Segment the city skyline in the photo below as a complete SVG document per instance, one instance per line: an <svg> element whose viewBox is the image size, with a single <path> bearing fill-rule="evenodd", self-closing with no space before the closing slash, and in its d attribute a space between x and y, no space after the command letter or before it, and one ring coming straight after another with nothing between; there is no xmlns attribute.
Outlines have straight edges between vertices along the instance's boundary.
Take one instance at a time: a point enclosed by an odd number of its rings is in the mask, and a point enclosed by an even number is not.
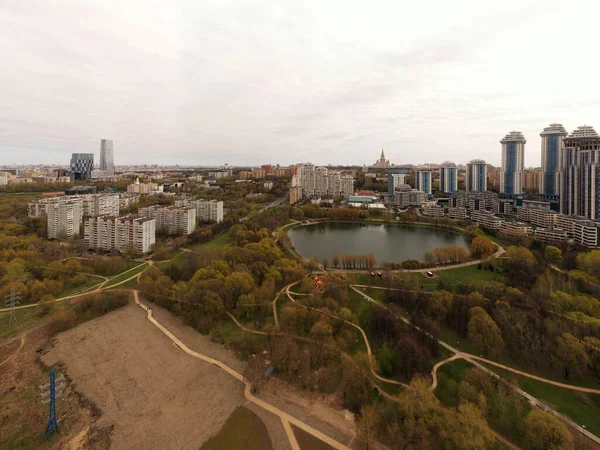
<svg viewBox="0 0 600 450"><path fill-rule="evenodd" d="M5 102L0 120L0 151L7 159L1 163L64 163L70 153L97 153L97 139L107 135L119 145L118 164L253 165L277 157L283 165L297 162L299 154L316 164L370 164L377 149L383 148L392 163L421 164L425 160L443 162L452 149L452 159L461 164L477 157L500 166L496 140L508 130L519 129L529 141L524 166L540 166L540 130L551 123L562 123L569 131L583 124L594 125L600 97L592 71L578 71L576 77L567 65L558 65L548 72L546 62L561 53L578 60L588 57L587 47L576 42L594 41L594 5L587 5L585 15L574 5L569 8L540 7L532 1L485 5L474 2L437 6L433 16L426 4L416 4L408 21L401 6L390 2L377 8L370 4L322 3L295 5L266 2L249 5L234 3L211 5L183 0L178 7L136 1L101 6L98 1L84 5L67 0L61 3L5 4L0 11L4 63L12 69L1 74L0 96ZM554 32L574 19L579 23L577 39Z"/></svg>

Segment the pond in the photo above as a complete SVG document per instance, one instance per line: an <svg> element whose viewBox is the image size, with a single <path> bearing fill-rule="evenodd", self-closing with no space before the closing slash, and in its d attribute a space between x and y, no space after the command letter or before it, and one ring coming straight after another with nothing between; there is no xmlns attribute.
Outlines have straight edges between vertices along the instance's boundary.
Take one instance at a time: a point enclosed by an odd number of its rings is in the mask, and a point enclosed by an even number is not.
<svg viewBox="0 0 600 450"><path fill-rule="evenodd" d="M422 260L425 252L441 247L457 246L464 248L468 251L469 243L466 236L441 229L412 226L402 226L394 224L374 224L339 222L328 222L294 228L288 234L297 251L308 258L315 257L320 261L326 256L331 262L333 252L337 252L341 256L345 254L364 255L372 252L377 259L377 265L387 262L401 262L408 259Z"/></svg>

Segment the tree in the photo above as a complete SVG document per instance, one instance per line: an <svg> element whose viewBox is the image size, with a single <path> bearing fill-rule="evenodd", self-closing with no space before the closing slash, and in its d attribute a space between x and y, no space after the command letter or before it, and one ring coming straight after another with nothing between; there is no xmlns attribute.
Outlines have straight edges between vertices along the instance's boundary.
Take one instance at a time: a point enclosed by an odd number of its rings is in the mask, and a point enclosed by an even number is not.
<svg viewBox="0 0 600 450"><path fill-rule="evenodd" d="M580 376L590 362L587 352L586 352L584 344L582 343L569 333L564 333L556 338L552 359L555 364L563 368L566 381L568 380L570 375L575 374Z"/></svg>
<svg viewBox="0 0 600 450"><path fill-rule="evenodd" d="M535 280L537 276L537 268L536 259L529 249L524 247L510 246L505 254L506 258L504 265L507 274L507 278L511 281L514 286L524 288L529 288L534 285Z"/></svg>
<svg viewBox="0 0 600 450"><path fill-rule="evenodd" d="M340 259L339 255L337 252L333 252L332 257L332 264L336 270L339 265L340 261Z"/></svg>
<svg viewBox="0 0 600 450"><path fill-rule="evenodd" d="M366 353L360 352L351 358L345 358L343 362L344 383L343 394L343 400L344 406L356 412L360 411L361 407L369 402L369 398L371 394L371 384L370 380L371 366L371 361L369 357Z"/></svg>
<svg viewBox="0 0 600 450"><path fill-rule="evenodd" d="M562 260L562 252L558 247L552 246L547 246L544 252L544 256L547 261L551 264L558 264L563 261Z"/></svg>
<svg viewBox="0 0 600 450"><path fill-rule="evenodd" d="M425 251L423 255L423 259L428 265L432 265L435 264L435 257L432 251Z"/></svg>
<svg viewBox="0 0 600 450"><path fill-rule="evenodd" d="M499 327L483 308L479 307L472 307L469 312L468 333L468 337L476 347L482 351L485 356L497 354L504 348L504 342Z"/></svg>
<svg viewBox="0 0 600 450"><path fill-rule="evenodd" d="M311 274L320 267L317 259L315 258L310 258L307 263L308 274L310 275Z"/></svg>
<svg viewBox="0 0 600 450"><path fill-rule="evenodd" d="M552 415L535 408L534 407L524 420L525 428L525 439L529 447L533 450L573 450L574 446L572 437L565 425Z"/></svg>
<svg viewBox="0 0 600 450"><path fill-rule="evenodd" d="M482 409L473 403L469 402L461 402L458 408L458 414L456 418L451 415L444 416L441 421L443 425L440 430L440 436L444 443L444 447L450 449L458 449L483 450L491 448L494 442L495 438L488 426L485 418Z"/></svg>
<svg viewBox="0 0 600 450"><path fill-rule="evenodd" d="M252 355L248 360L243 375L245 379L250 383L250 390L253 394L257 392L260 384L264 381L264 375L266 368L266 361L260 356L256 355Z"/></svg>
<svg viewBox="0 0 600 450"><path fill-rule="evenodd" d="M597 278L600 273L600 250L593 250L586 253L581 253L577 256L576 260L577 268L582 271Z"/></svg>
<svg viewBox="0 0 600 450"><path fill-rule="evenodd" d="M356 434L359 441L365 444L367 450L369 450L371 443L376 439L379 426L379 417L374 407L369 405L363 405L360 410L356 425Z"/></svg>
<svg viewBox="0 0 600 450"><path fill-rule="evenodd" d="M324 270L327 270L328 264L329 266L329 261L327 257L323 257L322 260L322 265Z"/></svg>
<svg viewBox="0 0 600 450"><path fill-rule="evenodd" d="M488 237L479 236L474 238L470 246L470 253L472 258L477 259L484 258L493 254L495 250L495 245Z"/></svg>

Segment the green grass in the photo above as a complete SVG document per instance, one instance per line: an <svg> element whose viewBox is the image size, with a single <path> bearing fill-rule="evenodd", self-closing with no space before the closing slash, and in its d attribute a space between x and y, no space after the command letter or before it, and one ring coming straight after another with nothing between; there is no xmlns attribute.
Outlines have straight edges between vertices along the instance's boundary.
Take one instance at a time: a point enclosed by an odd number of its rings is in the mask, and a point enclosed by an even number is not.
<svg viewBox="0 0 600 450"><path fill-rule="evenodd" d="M491 365L483 364L491 370L507 379L516 379L523 390L542 401L552 408L567 416L579 425L585 425L586 429L597 436L600 436L600 399L600 395L588 394L558 387L509 372Z"/></svg>
<svg viewBox="0 0 600 450"><path fill-rule="evenodd" d="M301 450L334 450L331 446L301 429L293 425L291 425L293 431L297 441Z"/></svg>
<svg viewBox="0 0 600 450"><path fill-rule="evenodd" d="M49 316L39 316L39 310L37 307L33 307L14 311L18 322L8 323L10 315L8 312L0 312L0 338L10 338L16 336L25 331L43 322L49 318ZM67 300L54 304L54 311L58 311L65 310L71 307L68 300Z"/></svg>
<svg viewBox="0 0 600 450"><path fill-rule="evenodd" d="M497 281L503 282L506 278L504 276L496 272L491 272L487 270L477 270L478 265L473 265L452 269L442 270L435 272L436 276L445 283L450 284L467 284L474 280Z"/></svg>
<svg viewBox="0 0 600 450"><path fill-rule="evenodd" d="M85 284L78 286L66 289L60 292L57 296L57 298L60 298L80 293L84 292L95 286L99 286L103 281L103 280L97 277L89 276Z"/></svg>
<svg viewBox="0 0 600 450"><path fill-rule="evenodd" d="M227 231L214 236L211 240L204 243L190 245L188 248L193 251L212 250L210 249L222 250L229 242L230 236L229 231Z"/></svg>
<svg viewBox="0 0 600 450"><path fill-rule="evenodd" d="M358 324L365 332L370 342L371 340L370 326L373 304L367 301L359 294L353 290L348 290L349 298L349 303L347 306L356 316Z"/></svg>
<svg viewBox="0 0 600 450"><path fill-rule="evenodd" d="M148 263L142 263L133 269L116 276L110 279L103 287L106 288L113 286L120 282L125 280L138 274L144 270L148 267Z"/></svg>
<svg viewBox="0 0 600 450"><path fill-rule="evenodd" d="M259 416L249 409L241 406L236 408L216 435L202 445L201 450L266 450L273 449L268 433L267 428Z"/></svg>
<svg viewBox="0 0 600 450"><path fill-rule="evenodd" d="M131 280L118 286L109 288L110 289L136 289L138 286L137 278L135 278Z"/></svg>

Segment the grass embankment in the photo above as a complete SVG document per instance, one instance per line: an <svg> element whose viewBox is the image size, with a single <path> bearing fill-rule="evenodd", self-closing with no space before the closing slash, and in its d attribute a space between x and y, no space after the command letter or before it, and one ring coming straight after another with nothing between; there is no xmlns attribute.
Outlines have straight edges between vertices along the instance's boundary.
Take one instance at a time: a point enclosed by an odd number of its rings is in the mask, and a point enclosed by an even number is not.
<svg viewBox="0 0 600 450"><path fill-rule="evenodd" d="M228 450L233 449L256 450L266 450L273 449L266 427L260 417L247 408L241 406L236 408L216 435L203 444L200 450Z"/></svg>
<svg viewBox="0 0 600 450"><path fill-rule="evenodd" d="M0 338L7 339L16 336L29 329L47 320L49 316L40 314L40 309L32 307L18 310L15 311L17 322L8 323L10 315L10 312L0 312ZM67 301L54 304L53 311L57 312L66 310L73 306Z"/></svg>
<svg viewBox="0 0 600 450"><path fill-rule="evenodd" d="M545 383L504 370L484 363L485 366L499 375L506 379L514 379L518 381L520 387L526 392L542 401L552 408L568 417L576 423L582 426L595 435L600 437L600 395L591 394L574 391Z"/></svg>
<svg viewBox="0 0 600 450"><path fill-rule="evenodd" d="M450 284L468 284L473 280L496 281L505 282L505 277L496 271L492 272L488 270L478 269L478 264L474 265L451 269L442 270L435 272L436 276L445 283ZM487 267L487 263L483 265Z"/></svg>
<svg viewBox="0 0 600 450"><path fill-rule="evenodd" d="M331 446L301 429L293 425L291 425L293 431L297 441L301 450L334 450Z"/></svg>
<svg viewBox="0 0 600 450"><path fill-rule="evenodd" d="M106 288L112 287L121 282L137 275L148 267L148 263L143 263L134 267L134 268L122 273L121 274L110 279L103 287Z"/></svg>
<svg viewBox="0 0 600 450"><path fill-rule="evenodd" d="M193 251L196 252L207 250L221 250L228 244L230 239L230 234L228 230L215 236L210 240L203 243L190 245L188 248Z"/></svg>

